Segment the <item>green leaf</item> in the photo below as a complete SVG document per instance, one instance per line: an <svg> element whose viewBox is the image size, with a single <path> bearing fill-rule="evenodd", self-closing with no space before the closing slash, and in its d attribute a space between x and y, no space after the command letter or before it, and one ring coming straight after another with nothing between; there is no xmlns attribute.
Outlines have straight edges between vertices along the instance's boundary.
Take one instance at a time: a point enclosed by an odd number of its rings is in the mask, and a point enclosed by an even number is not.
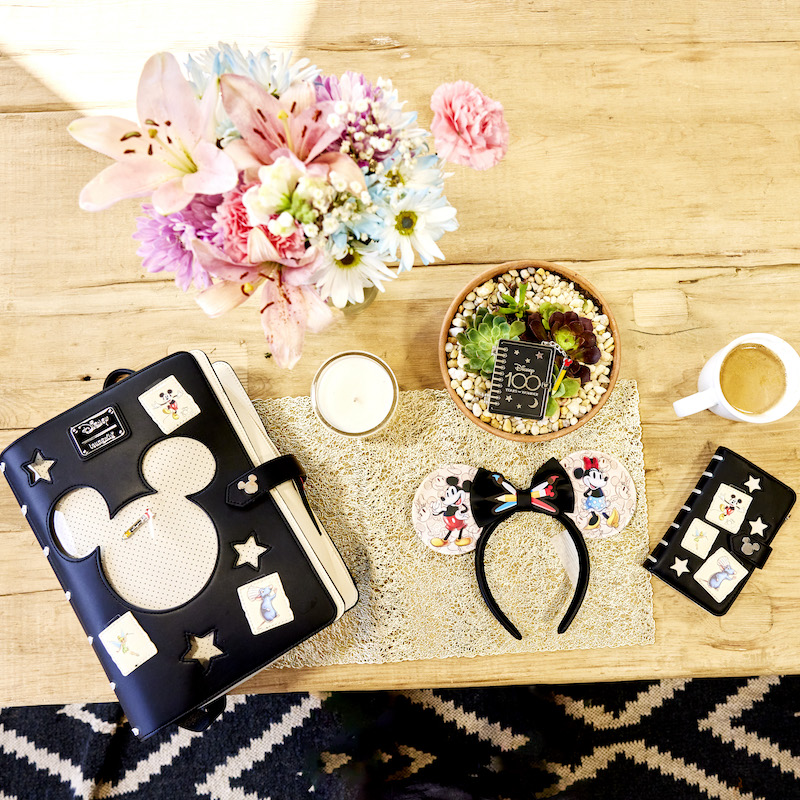
<svg viewBox="0 0 800 800"><path fill-rule="evenodd" d="M501 295L501 299L507 303L510 304L514 304L516 301L514 297L508 294L502 293Z"/></svg>
<svg viewBox="0 0 800 800"><path fill-rule="evenodd" d="M556 400L551 396L548 401L545 413L545 417L551 417L559 410L559 406Z"/></svg>
<svg viewBox="0 0 800 800"><path fill-rule="evenodd" d="M479 334L483 337L486 337L490 336L491 330L491 325L486 322L481 322L477 329Z"/></svg>
<svg viewBox="0 0 800 800"><path fill-rule="evenodd" d="M561 384L564 388L563 397L577 397L581 385L579 380L571 377L565 377Z"/></svg>
<svg viewBox="0 0 800 800"><path fill-rule="evenodd" d="M566 389L563 380L556 390L552 392L551 396L557 398L564 397Z"/></svg>
<svg viewBox="0 0 800 800"><path fill-rule="evenodd" d="M509 336L506 338L515 339L518 337L524 332L526 327L524 322L518 320L511 324L509 328Z"/></svg>

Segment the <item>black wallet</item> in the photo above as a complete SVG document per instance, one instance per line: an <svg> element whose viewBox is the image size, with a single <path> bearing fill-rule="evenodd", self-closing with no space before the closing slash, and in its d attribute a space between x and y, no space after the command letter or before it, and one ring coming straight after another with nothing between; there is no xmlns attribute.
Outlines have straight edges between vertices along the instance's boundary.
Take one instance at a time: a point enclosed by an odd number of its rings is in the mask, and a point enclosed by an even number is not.
<svg viewBox="0 0 800 800"><path fill-rule="evenodd" d="M795 503L796 495L792 489L730 449L719 447L665 535L646 559L644 567L711 613L717 615L725 614L744 587L755 569L762 569L771 552L771 543Z"/></svg>
<svg viewBox="0 0 800 800"><path fill-rule="evenodd" d="M143 739L171 722L202 731L224 708L224 693L336 619L357 601L356 587L336 548L308 504L303 489L304 470L293 456L278 454L233 370L224 362L211 363L202 351L177 353L132 374L26 434L0 454L0 467L79 619L106 672L135 733Z"/></svg>

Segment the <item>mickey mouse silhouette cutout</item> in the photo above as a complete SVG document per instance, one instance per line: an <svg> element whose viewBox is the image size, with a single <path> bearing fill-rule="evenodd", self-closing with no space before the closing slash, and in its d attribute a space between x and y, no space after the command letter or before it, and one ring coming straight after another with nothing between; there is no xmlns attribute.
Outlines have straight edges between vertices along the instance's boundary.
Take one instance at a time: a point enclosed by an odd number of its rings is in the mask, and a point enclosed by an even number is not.
<svg viewBox="0 0 800 800"><path fill-rule="evenodd" d="M70 492L57 503L53 522L55 538L63 551L75 558L85 557L99 547L101 564L106 578L116 593L129 604L150 610L163 610L176 607L192 599L203 589L214 571L219 549L219 541L214 523L205 511L186 497L205 488L215 476L216 462L210 450L200 442L186 437L175 437L155 443L146 451L142 462L143 477L156 493L135 499L126 505L111 520L105 500L95 489L83 487ZM124 535L137 521L148 515L152 518L128 537Z"/></svg>

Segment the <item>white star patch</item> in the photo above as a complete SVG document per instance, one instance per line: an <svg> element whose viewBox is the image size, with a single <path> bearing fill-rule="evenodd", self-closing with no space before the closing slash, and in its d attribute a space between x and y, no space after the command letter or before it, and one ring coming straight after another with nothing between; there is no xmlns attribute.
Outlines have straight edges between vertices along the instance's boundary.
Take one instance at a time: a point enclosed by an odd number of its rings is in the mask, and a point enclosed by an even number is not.
<svg viewBox="0 0 800 800"><path fill-rule="evenodd" d="M194 634L188 634L189 646L186 652L182 658L183 661L195 660L199 663L207 670L212 659L224 655L224 651L218 648L214 641L215 631L213 630L204 636L198 636Z"/></svg>
<svg viewBox="0 0 800 800"><path fill-rule="evenodd" d="M758 490L761 490L760 479L753 476L748 476L748 481L746 481L744 485L747 486L748 490L752 493Z"/></svg>
<svg viewBox="0 0 800 800"><path fill-rule="evenodd" d="M514 353L514 355L519 355L519 350L515 350Z"/></svg>
<svg viewBox="0 0 800 800"><path fill-rule="evenodd" d="M52 483L52 478L50 474L50 470L55 464L57 460L45 458L41 451L37 449L32 460L23 465L30 473L30 477L32 484L36 484L39 480L44 480L45 482Z"/></svg>
<svg viewBox="0 0 800 800"><path fill-rule="evenodd" d="M762 518L759 516L758 520L752 521L748 521L751 528L751 533L763 537L765 531L769 526L763 522Z"/></svg>
<svg viewBox="0 0 800 800"><path fill-rule="evenodd" d="M239 567L247 564L255 569L259 569L259 560L261 555L271 548L259 545L256 540L254 533L244 543L233 543L232 545L238 554L238 558L235 567Z"/></svg>
<svg viewBox="0 0 800 800"><path fill-rule="evenodd" d="M680 559L676 557L673 565L669 568L675 571L678 577L682 576L685 573L689 572L688 566L688 559Z"/></svg>

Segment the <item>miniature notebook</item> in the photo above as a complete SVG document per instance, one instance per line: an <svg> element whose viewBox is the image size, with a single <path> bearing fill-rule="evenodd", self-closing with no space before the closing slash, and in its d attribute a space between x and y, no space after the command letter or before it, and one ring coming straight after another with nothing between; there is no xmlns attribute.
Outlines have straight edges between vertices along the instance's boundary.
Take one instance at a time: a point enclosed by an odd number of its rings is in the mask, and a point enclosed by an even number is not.
<svg viewBox="0 0 800 800"><path fill-rule="evenodd" d="M497 348L488 401L488 410L493 413L536 419L542 419L545 414L553 377L553 366L556 352L552 344L548 344L507 340L501 340Z"/></svg>
<svg viewBox="0 0 800 800"><path fill-rule="evenodd" d="M645 568L713 614L722 615L726 613L755 570L763 567L771 552L771 543L797 499L793 490L733 451L720 446L666 534L645 561Z"/></svg>
<svg viewBox="0 0 800 800"><path fill-rule="evenodd" d="M136 734L144 738L173 721L195 730L204 729L224 707L224 693L334 620L357 601L357 592L342 559L305 499L302 467L292 455L279 455L231 367L198 351L177 353L129 376L18 439L0 455L0 466L100 661Z"/></svg>

